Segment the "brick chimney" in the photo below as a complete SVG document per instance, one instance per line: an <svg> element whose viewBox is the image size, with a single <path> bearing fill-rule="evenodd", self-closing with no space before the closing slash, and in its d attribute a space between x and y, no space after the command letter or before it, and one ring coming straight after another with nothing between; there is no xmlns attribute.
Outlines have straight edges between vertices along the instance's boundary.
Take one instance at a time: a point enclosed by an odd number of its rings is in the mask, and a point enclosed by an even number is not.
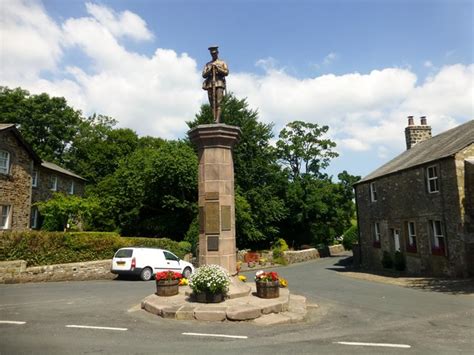
<svg viewBox="0 0 474 355"><path fill-rule="evenodd" d="M408 116L408 125L405 129L405 133L407 150L411 148L418 143L426 140L431 138L431 127L427 125L427 121L426 116L420 116L420 125L415 125L413 116Z"/></svg>

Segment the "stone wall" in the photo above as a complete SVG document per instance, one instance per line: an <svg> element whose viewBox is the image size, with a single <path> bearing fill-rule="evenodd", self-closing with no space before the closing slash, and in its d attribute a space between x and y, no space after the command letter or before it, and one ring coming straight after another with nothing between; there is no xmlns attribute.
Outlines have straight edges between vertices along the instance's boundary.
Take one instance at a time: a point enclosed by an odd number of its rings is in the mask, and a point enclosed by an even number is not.
<svg viewBox="0 0 474 355"><path fill-rule="evenodd" d="M50 265L30 267L26 267L26 261L20 260L15 261L6 261L0 262L0 283L18 283L33 282L79 280L113 279L117 276L110 272L111 264L111 260L106 260L86 262Z"/></svg>
<svg viewBox="0 0 474 355"><path fill-rule="evenodd" d="M311 260L319 258L319 253L317 249L312 248L310 249L303 250L297 251L285 251L284 254L284 258L287 262L289 264L297 263Z"/></svg>
<svg viewBox="0 0 474 355"><path fill-rule="evenodd" d="M338 244L338 245L329 246L329 251L331 256L339 254L344 252L345 250L342 244Z"/></svg>
<svg viewBox="0 0 474 355"><path fill-rule="evenodd" d="M377 201L371 203L370 196L370 181L356 186L356 192L361 240L361 256L363 265L377 270L382 268L381 260L383 251L394 252L395 248L392 234L394 230L400 230L400 249L406 255L407 269L410 273L458 276L464 276L470 273L467 265L466 242L469 237L466 231L468 227L465 211L463 204L465 200L464 171L464 160L474 154L474 148L473 144L454 157L450 157L379 178L373 181L376 185L378 197ZM447 251L445 256L433 255L429 224L431 220L439 220L443 222ZM438 168L440 192L436 193L429 193L427 189L425 172L427 167L435 164ZM407 222L414 222L416 227L417 251L412 253L407 250L408 240ZM380 247L375 247L373 243L374 227L375 222L380 223L381 241Z"/></svg>
<svg viewBox="0 0 474 355"><path fill-rule="evenodd" d="M17 230L24 230L29 228L30 222L31 196L31 175L33 160L27 151L14 135L11 131L0 131L0 149L10 153L10 171L8 175L0 174L0 205L11 205L11 210L10 229Z"/></svg>
<svg viewBox="0 0 474 355"><path fill-rule="evenodd" d="M74 180L74 195L82 196L84 195L85 185L83 180L75 178L75 177L57 172L53 170L42 167L35 167L38 172L38 179L37 186L33 188L33 195L32 199L33 203L40 201L45 201L49 199L53 196L54 191L51 190L51 180L53 176L57 176L57 191L65 194L69 194L71 183Z"/></svg>

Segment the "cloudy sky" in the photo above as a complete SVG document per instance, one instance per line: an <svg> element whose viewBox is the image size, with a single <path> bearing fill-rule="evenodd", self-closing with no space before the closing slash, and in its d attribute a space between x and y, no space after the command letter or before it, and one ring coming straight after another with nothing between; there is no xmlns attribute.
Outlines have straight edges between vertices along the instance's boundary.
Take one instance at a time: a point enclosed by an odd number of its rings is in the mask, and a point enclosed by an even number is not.
<svg viewBox="0 0 474 355"><path fill-rule="evenodd" d="M0 85L25 88L32 93L48 92L51 96L64 96L71 105L85 114L100 113L117 118L120 126L132 128L140 135L150 135L173 139L186 137L186 121L192 119L207 98L201 87L201 69L209 59L208 45L219 44L221 57L229 64L228 89L240 98L247 98L251 108L258 109L261 121L274 123L275 137L285 124L293 120L302 120L330 126L330 137L337 142L338 157L327 171L335 176L344 169L353 174L366 175L405 149L404 132L408 115L426 115L434 135L474 118L474 57L473 1L465 0L227 0L89 0L0 0Z"/></svg>

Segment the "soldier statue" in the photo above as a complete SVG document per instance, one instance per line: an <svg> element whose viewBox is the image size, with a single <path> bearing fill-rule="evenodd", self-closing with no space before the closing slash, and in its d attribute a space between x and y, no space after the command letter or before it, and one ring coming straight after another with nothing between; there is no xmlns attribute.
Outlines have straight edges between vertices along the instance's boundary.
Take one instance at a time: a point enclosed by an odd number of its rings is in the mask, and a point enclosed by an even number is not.
<svg viewBox="0 0 474 355"><path fill-rule="evenodd" d="M226 82L225 78L229 73L229 71L226 63L218 58L218 46L212 46L208 48L212 57L212 61L208 62L204 67L202 75L205 80L203 83L203 89L207 90L209 101L213 114L214 120L216 123L220 123L221 109L221 105L226 87Z"/></svg>

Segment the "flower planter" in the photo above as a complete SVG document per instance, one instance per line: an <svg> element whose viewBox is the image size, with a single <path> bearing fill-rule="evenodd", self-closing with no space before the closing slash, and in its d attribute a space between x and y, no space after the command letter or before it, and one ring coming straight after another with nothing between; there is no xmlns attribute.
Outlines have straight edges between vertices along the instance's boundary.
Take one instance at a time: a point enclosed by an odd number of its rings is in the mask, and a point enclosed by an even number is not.
<svg viewBox="0 0 474 355"><path fill-rule="evenodd" d="M216 293L216 294L201 292L203 293L193 293L195 301L199 303L219 303L223 301L224 299L224 294L222 293Z"/></svg>
<svg viewBox="0 0 474 355"><path fill-rule="evenodd" d="M156 286L157 290L156 295L165 297L177 295L179 292L179 280L159 280L161 281L156 281Z"/></svg>
<svg viewBox="0 0 474 355"><path fill-rule="evenodd" d="M279 281L256 281L257 296L261 298L278 298L279 296Z"/></svg>

